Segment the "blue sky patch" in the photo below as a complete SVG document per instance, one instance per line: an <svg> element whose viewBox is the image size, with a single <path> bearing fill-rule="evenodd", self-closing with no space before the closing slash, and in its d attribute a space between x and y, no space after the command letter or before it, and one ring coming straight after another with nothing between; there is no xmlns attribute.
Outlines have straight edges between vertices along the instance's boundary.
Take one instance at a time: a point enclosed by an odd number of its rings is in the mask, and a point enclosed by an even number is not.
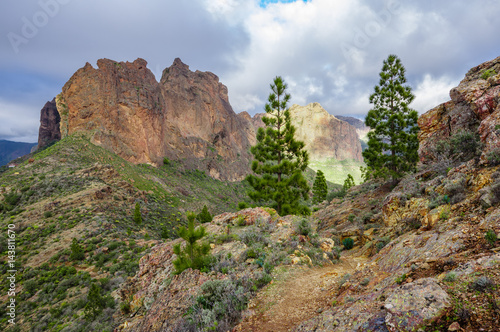
<svg viewBox="0 0 500 332"><path fill-rule="evenodd" d="M311 0L260 0L259 5L259 6L263 8L267 7L268 4L273 3L290 3L294 2L299 1L307 2Z"/></svg>

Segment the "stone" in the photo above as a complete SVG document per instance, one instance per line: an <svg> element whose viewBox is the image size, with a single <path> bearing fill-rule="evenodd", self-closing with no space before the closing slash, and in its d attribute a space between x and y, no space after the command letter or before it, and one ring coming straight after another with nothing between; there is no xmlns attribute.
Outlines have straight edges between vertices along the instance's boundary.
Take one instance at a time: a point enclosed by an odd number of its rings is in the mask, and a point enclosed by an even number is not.
<svg viewBox="0 0 500 332"><path fill-rule="evenodd" d="M294 104L290 108L292 124L296 127L296 138L304 142L306 148L309 153L310 160L319 161L333 158L337 160L344 160L349 159L359 161L363 161L361 145L355 127L344 121L338 119L334 116L330 114L318 103L312 103L305 106ZM262 120L266 113L259 113L254 116L252 120L254 127L257 129L265 126Z"/></svg>
<svg viewBox="0 0 500 332"><path fill-rule="evenodd" d="M461 329L461 327L459 323L457 322L452 323L448 328L448 331L460 331Z"/></svg>
<svg viewBox="0 0 500 332"><path fill-rule="evenodd" d="M457 87L453 88L450 92L451 101L439 105L419 117L418 124L420 128L419 137L420 144L419 149L420 161L424 163L432 162L437 160L434 151L438 142L444 140L461 131L471 131L478 134L483 144L481 159L482 164L487 163L487 157L488 153L500 151L500 135L496 126L500 124L500 107L499 103L500 89L500 75L495 75L486 80L481 77L486 70L491 70L497 73L500 71L500 57L496 58L471 69Z"/></svg>
<svg viewBox="0 0 500 332"><path fill-rule="evenodd" d="M60 122L60 116L57 110L55 98L53 100L46 103L42 109L40 113L40 124L39 131L38 144L37 149L43 148L61 139L61 134L59 126Z"/></svg>
<svg viewBox="0 0 500 332"><path fill-rule="evenodd" d="M450 300L448 295L438 284L433 278L423 278L413 282L404 284L391 292L385 301L384 307L388 310L386 318L386 323L389 327L389 331L412 331L438 317L450 304Z"/></svg>
<svg viewBox="0 0 500 332"><path fill-rule="evenodd" d="M180 160L187 168L205 171L213 178L232 181L242 180L250 170L250 157L249 148L255 140L253 127L249 120L239 116L234 112L229 103L227 89L212 72L191 71L180 59L175 59L171 67L164 70L161 80L157 82L154 75L147 67L147 62L141 58L131 62L117 62L107 59L99 59L97 63L97 70L88 63L76 72L64 86L61 93L56 98L57 111L60 116L60 125L61 139L72 134L79 133L89 138L91 142L113 152L132 163L146 163L158 166L162 164L164 156L171 160ZM46 140L47 127L44 121L39 134L42 140Z"/></svg>

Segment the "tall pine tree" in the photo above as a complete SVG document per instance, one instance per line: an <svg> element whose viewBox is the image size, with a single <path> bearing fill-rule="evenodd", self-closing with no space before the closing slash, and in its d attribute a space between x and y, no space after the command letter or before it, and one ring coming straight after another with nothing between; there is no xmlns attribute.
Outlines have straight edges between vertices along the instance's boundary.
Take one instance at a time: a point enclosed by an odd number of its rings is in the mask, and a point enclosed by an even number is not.
<svg viewBox="0 0 500 332"><path fill-rule="evenodd" d="M253 173L246 178L254 190L248 193L251 199L260 204L275 208L280 215L295 214L310 214L308 207L299 201L308 199L309 186L302 174L308 164L308 154L304 147L304 143L294 139L295 128L291 123L291 117L287 104L291 97L286 91L287 86L281 77L276 77L271 85L272 92L268 98L268 102L265 106L266 116L262 118L267 128L259 128L257 135L257 144L250 149L254 159L252 163Z"/></svg>
<svg viewBox="0 0 500 332"><path fill-rule="evenodd" d="M405 69L397 55L390 55L384 60L379 82L369 100L374 106L368 113L365 120L366 125L372 129L368 134L368 148L363 151L363 156L367 167L363 169L365 180L371 177L378 178L389 178L396 180L402 177L404 173L414 170L418 159L418 140L417 136L419 128L417 124L418 114L415 110L410 109L409 105L415 98L411 91L411 87L406 86Z"/></svg>
<svg viewBox="0 0 500 332"><path fill-rule="evenodd" d="M327 186L326 180L322 171L318 170L316 174L316 177L313 186L313 204L315 204L323 202L326 198L328 189Z"/></svg>

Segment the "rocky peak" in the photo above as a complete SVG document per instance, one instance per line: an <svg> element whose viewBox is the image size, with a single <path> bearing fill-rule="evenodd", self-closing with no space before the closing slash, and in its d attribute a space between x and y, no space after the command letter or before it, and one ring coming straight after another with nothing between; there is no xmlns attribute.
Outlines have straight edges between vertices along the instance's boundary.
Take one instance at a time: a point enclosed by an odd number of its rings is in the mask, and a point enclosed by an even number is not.
<svg viewBox="0 0 500 332"><path fill-rule="evenodd" d="M422 162L426 163L434 160L433 152L437 142L448 138L461 131L470 131L478 133L484 146L481 158L482 163L486 162L487 153L500 150L500 131L496 128L500 123L500 108L499 104L500 88L500 56L493 60L484 63L471 69L457 87L453 88L450 92L451 100L431 109L420 117L418 123L421 130L419 136L420 144L419 155Z"/></svg>
<svg viewBox="0 0 500 332"><path fill-rule="evenodd" d="M116 153L127 160L136 163L161 164L164 157L182 161L186 167L206 171L214 178L229 180L240 180L249 172L249 157L248 148L252 140L253 130L247 120L236 115L229 104L227 89L213 73L199 71L193 72L178 57L170 67L164 70L161 81L157 82L153 74L147 67L147 62L140 58L132 62L118 62L107 59L98 60L96 69L88 63L76 72L63 88L62 92L56 99L58 113L62 116L60 126L62 137L76 133L80 133L90 138L92 142Z"/></svg>
<svg viewBox="0 0 500 332"><path fill-rule="evenodd" d="M316 160L323 160L331 158L341 160L352 159L358 161L363 161L361 153L362 151L358 136L354 127L330 114L318 103L312 103L306 106L301 106L294 104L290 108L292 123L296 128L296 134L298 139L304 141L309 152L311 159Z"/></svg>
<svg viewBox="0 0 500 332"><path fill-rule="evenodd" d="M61 134L59 126L60 120L60 116L57 110L55 98L51 101L48 101L44 106L41 111L40 116L40 123L38 143L38 149L42 148L52 143L61 139Z"/></svg>

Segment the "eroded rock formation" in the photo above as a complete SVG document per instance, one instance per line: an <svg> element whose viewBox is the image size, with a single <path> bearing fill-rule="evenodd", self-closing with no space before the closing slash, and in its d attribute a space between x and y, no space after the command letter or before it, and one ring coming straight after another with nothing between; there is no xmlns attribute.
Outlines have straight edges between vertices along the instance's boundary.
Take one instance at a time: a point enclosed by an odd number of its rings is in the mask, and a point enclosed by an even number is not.
<svg viewBox="0 0 500 332"><path fill-rule="evenodd" d="M355 128L348 123L340 120L330 114L318 103L312 103L306 106L301 106L294 104L290 108L292 123L296 128L296 138L304 142L308 151L311 160L325 160L329 159L344 160L349 159L363 162L361 145ZM254 116L252 121L256 129L265 126L261 119L266 113L259 113Z"/></svg>
<svg viewBox="0 0 500 332"><path fill-rule="evenodd" d="M157 82L153 74L147 67L147 62L141 58L133 62L117 62L101 58L97 63L98 69L94 68L88 63L76 72L63 88L62 92L57 98L57 108L61 117L60 129L63 137L79 132L90 138L92 142L114 152L129 161L139 163L161 164L164 157L181 161L189 168L195 168L205 171L215 178L225 180L240 180L249 172L249 147L252 140L253 129L248 121L236 115L228 102L227 89L213 73L199 71L193 72L180 59L176 59L171 67L164 70L161 80Z"/></svg>
<svg viewBox="0 0 500 332"><path fill-rule="evenodd" d="M468 130L479 134L484 147L481 160L484 164L487 154L500 148L500 131L498 127L500 120L500 56L493 60L484 63L471 69L457 87L453 88L450 92L451 100L428 111L419 118L418 123L421 130L419 135L420 145L419 154L421 161L425 163L433 161L433 150L438 142L451 136L461 131Z"/></svg>
<svg viewBox="0 0 500 332"><path fill-rule="evenodd" d="M40 122L38 142L38 149L42 148L52 143L61 139L61 134L59 126L60 120L60 116L57 110L55 98L51 101L47 102L44 106L41 111L40 118Z"/></svg>

